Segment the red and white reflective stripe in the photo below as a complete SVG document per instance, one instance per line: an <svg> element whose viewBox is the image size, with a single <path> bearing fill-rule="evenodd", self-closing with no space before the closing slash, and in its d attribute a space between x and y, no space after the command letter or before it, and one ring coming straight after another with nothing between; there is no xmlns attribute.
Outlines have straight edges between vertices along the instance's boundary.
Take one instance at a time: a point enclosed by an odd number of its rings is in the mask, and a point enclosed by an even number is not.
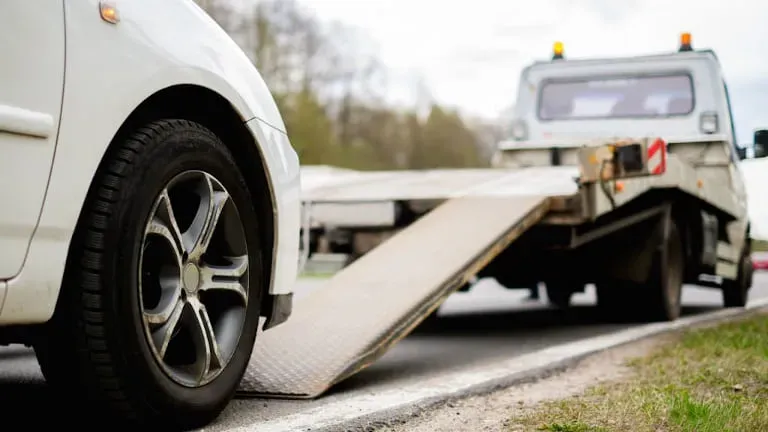
<svg viewBox="0 0 768 432"><path fill-rule="evenodd" d="M660 138L656 138L647 148L648 160L648 170L651 174L656 175L663 174L666 170L666 142Z"/></svg>

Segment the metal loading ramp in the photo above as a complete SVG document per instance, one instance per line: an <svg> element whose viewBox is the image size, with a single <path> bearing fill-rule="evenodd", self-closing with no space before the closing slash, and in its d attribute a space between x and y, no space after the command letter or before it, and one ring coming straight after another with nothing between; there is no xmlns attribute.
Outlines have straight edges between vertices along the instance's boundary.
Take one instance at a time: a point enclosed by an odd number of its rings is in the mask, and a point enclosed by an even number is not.
<svg viewBox="0 0 768 432"><path fill-rule="evenodd" d="M297 301L292 316L286 323L258 335L250 362L239 388L240 395L288 398L313 398L325 392L328 388L367 367L408 334L446 299L528 228L543 218L549 207L548 196L508 196L468 196L451 199L430 212L338 273L322 288Z"/></svg>

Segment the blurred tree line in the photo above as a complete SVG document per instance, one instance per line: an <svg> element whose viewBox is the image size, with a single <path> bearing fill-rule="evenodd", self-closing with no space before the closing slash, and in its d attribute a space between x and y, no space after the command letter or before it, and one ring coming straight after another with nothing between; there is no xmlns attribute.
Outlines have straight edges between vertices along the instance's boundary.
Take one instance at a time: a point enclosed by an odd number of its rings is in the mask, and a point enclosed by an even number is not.
<svg viewBox="0 0 768 432"><path fill-rule="evenodd" d="M355 42L365 39L350 28L321 21L295 0L259 0L255 2L226 0L196 0L245 51L257 67L274 95L285 121L292 143L298 151L302 164L326 164L358 169L421 169L445 167L479 167L488 165L492 147L499 138L499 131L492 125L478 120L463 118L457 112L427 100L418 106L404 108L385 103L382 92L386 92L386 72L375 56L367 54Z"/></svg>

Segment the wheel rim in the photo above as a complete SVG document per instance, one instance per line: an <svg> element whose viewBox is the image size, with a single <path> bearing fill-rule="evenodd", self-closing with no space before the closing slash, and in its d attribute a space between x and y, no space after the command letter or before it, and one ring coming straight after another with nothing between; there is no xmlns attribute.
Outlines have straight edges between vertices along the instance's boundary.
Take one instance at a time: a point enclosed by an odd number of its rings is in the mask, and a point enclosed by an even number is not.
<svg viewBox="0 0 768 432"><path fill-rule="evenodd" d="M225 368L234 354L244 326L249 290L249 261L244 229L238 211L227 190L213 175L200 171L187 171L173 178L161 192L153 205L144 233L139 264L139 304L144 331L155 360L172 380L187 387L200 387L215 379Z"/></svg>

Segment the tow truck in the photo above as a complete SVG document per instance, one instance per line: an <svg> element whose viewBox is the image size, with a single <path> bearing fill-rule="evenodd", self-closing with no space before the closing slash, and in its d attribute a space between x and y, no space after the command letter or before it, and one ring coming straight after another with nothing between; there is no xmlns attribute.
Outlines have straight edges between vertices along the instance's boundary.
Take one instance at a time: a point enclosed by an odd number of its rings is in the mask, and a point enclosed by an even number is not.
<svg viewBox="0 0 768 432"><path fill-rule="evenodd" d="M297 302L289 321L260 335L240 390L241 394L293 398L314 398L333 385L366 367L433 313L448 296L480 277L493 277L507 287L524 287L543 281L550 300L559 307L567 307L573 294L594 283L600 309L611 316L634 315L644 320L673 320L679 317L681 292L685 283L721 289L725 307L744 307L751 285L750 232L744 183L738 165L750 152L752 159L766 156L767 134L758 130L751 148L737 146L728 91L716 54L710 50L693 50L689 33L682 34L678 52L629 58L566 60L562 43L555 43L551 60L534 62L521 72L511 141L500 142L491 169L472 169L345 173L345 179L314 188L305 195L305 254L319 242L306 240L313 230L344 232L357 259L335 274L325 286Z"/></svg>

